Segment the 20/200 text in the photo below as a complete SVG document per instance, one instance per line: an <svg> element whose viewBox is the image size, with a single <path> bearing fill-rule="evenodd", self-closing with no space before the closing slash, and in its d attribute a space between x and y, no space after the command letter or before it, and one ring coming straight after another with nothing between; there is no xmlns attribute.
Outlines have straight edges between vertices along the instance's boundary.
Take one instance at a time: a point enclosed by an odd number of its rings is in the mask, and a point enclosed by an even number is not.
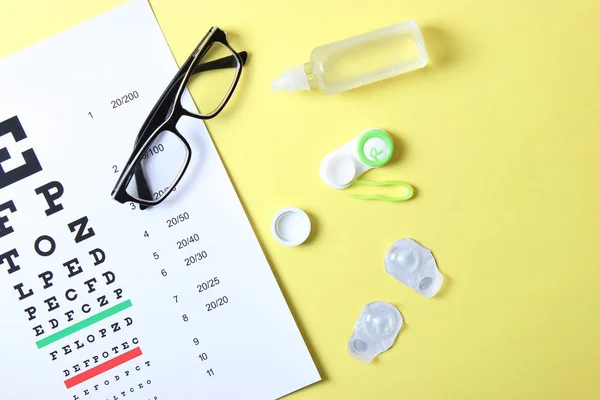
<svg viewBox="0 0 600 400"><path fill-rule="evenodd" d="M132 92L122 96L121 97L114 100L111 100L111 104L113 109L123 106L123 105L132 101L138 98L139 98L139 94L136 90Z"/></svg>

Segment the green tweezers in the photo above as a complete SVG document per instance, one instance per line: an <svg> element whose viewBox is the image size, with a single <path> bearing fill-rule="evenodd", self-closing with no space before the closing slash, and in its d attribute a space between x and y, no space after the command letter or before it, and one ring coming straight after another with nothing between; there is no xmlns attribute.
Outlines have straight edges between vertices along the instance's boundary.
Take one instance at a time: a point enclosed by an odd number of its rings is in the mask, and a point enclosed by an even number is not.
<svg viewBox="0 0 600 400"><path fill-rule="evenodd" d="M390 202L400 202L408 200L413 197L414 191L413 187L409 184L404 182L394 181L387 181L377 182L365 180L355 180L351 182L351 185L355 185L378 186L376 187L385 186L399 186L405 189L406 193L404 196L396 197L385 196L380 194L352 194L349 196L356 199L369 200L380 200Z"/></svg>

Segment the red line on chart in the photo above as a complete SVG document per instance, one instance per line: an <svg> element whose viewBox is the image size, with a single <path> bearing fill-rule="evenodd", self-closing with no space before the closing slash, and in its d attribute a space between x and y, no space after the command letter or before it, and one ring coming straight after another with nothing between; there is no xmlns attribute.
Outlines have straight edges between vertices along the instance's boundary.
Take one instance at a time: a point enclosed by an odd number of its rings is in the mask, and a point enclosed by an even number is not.
<svg viewBox="0 0 600 400"><path fill-rule="evenodd" d="M89 370L64 381L65 385L69 389L77 385L93 378L103 373L119 366L133 359L142 355L142 350L138 347L133 349L99 365Z"/></svg>

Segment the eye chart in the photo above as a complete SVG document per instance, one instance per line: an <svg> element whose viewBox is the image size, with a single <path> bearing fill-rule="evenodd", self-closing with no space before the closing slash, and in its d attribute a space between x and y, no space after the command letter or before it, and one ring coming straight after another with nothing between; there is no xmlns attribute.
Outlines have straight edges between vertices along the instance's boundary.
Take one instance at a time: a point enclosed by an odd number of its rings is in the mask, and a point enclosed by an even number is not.
<svg viewBox="0 0 600 400"><path fill-rule="evenodd" d="M150 109L178 69L147 1L135 0L0 61L0 397L4 400L122 400L274 399L321 380L204 125L198 121L184 118L178 126L193 148L190 167L174 193L161 205L142 211L134 204L119 204L110 198L110 192L133 146L134 137Z"/></svg>

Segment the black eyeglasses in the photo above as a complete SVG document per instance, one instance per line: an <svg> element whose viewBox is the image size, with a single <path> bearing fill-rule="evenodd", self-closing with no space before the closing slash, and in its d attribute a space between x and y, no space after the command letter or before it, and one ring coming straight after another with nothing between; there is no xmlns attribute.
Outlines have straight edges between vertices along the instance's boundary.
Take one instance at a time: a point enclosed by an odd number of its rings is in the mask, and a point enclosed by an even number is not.
<svg viewBox="0 0 600 400"><path fill-rule="evenodd" d="M220 113L229 100L238 83L243 66L247 59L247 52L237 53L228 43L225 32L214 26L202 40L186 61L163 93L139 131L135 142L133 151L122 172L112 192L112 197L121 203L132 202L138 203L142 209L159 204L166 199L180 181L190 162L192 150L184 136L177 130L176 126L181 117L185 116L204 120L213 118ZM182 95L187 85L203 87L194 97L199 112L187 109L182 102Z"/></svg>

